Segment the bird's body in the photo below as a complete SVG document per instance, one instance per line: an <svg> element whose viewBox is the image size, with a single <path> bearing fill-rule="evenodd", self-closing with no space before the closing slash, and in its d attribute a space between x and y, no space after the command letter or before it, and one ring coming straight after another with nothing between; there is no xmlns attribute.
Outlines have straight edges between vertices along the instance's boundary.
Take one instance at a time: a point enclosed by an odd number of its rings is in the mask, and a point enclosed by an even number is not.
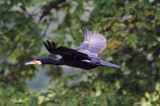
<svg viewBox="0 0 160 106"><path fill-rule="evenodd" d="M106 48L106 40L104 36L96 32L92 32L90 31L85 27L83 30L84 36L84 40L80 46L79 48L75 49L67 48L62 46L58 47L57 46L54 42L50 42L48 41L44 42L44 44L48 51L53 54L57 55L61 55L63 57L59 58L43 58L35 59L31 61L26 63L26 65L33 64L45 64L62 65L68 65L68 66L80 68L88 70L91 69L95 68L99 66L109 67L113 68L120 69L120 66L113 64L107 62L100 59L98 56L99 53Z"/></svg>
<svg viewBox="0 0 160 106"><path fill-rule="evenodd" d="M91 69L98 67L100 65L90 63L85 61L81 61L74 59L75 60L70 59L56 58L40 58L35 60L41 61L41 64L46 64L53 65L51 64L58 65L67 65L68 66L80 68L88 70Z"/></svg>

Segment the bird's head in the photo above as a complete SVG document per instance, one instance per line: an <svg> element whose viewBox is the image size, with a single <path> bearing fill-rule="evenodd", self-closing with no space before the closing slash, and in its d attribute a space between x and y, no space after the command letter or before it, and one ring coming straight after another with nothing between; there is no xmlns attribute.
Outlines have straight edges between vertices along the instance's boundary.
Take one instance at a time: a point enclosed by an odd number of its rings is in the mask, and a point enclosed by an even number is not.
<svg viewBox="0 0 160 106"><path fill-rule="evenodd" d="M25 65L30 65L34 64L39 65L43 64L43 61L40 59L34 59L30 61L25 63Z"/></svg>

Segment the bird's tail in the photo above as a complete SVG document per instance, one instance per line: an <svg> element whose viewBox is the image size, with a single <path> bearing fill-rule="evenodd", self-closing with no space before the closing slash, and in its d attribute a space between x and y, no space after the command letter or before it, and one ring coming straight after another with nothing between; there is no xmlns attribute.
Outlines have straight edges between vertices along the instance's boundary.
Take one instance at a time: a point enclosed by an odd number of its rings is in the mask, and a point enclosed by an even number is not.
<svg viewBox="0 0 160 106"><path fill-rule="evenodd" d="M122 71L121 67L118 65L114 64L101 60L101 62L100 62L102 66L111 68L115 68L117 70Z"/></svg>

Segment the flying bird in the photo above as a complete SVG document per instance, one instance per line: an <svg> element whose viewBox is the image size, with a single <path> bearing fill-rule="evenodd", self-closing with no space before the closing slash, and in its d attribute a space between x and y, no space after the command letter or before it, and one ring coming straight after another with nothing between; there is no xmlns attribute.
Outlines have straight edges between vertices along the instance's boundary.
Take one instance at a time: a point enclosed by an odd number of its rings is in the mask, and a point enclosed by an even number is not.
<svg viewBox="0 0 160 106"><path fill-rule="evenodd" d="M34 59L31 61L24 64L26 65L37 64L41 65L42 64L63 65L67 65L68 66L80 68L88 70L93 69L100 66L105 67L116 68L114 69L120 70L121 68L121 67L115 64L110 63L103 60L98 57L98 53L99 54L106 48L106 44L107 42L105 37L99 33L93 31L89 31L87 27L84 27L83 30L84 39L82 43L79 48L73 49L62 46L57 47L56 43L52 41L48 41L48 40L44 42L44 44L47 50L52 54L56 55L60 55L62 57L60 58L40 58Z"/></svg>

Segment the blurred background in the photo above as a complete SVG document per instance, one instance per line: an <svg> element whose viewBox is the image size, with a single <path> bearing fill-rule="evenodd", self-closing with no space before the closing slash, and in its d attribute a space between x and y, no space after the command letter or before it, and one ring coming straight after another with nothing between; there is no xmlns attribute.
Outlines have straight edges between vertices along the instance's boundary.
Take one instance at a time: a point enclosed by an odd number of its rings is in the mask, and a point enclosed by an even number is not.
<svg viewBox="0 0 160 106"><path fill-rule="evenodd" d="M115 0L0 0L0 106L36 106L40 105L49 106L111 106L160 106L160 0ZM64 66L45 65L39 66L24 66L25 62L29 61L34 58L41 57L56 57L48 53L43 44L43 41L48 40L55 41L58 45L62 45L71 48L77 48L83 40L82 27L87 26L92 30L99 32L105 36L108 41L106 50L99 56L104 60L120 65L124 69L124 73L120 73L113 69L100 67L93 70L84 70L76 68Z"/></svg>

